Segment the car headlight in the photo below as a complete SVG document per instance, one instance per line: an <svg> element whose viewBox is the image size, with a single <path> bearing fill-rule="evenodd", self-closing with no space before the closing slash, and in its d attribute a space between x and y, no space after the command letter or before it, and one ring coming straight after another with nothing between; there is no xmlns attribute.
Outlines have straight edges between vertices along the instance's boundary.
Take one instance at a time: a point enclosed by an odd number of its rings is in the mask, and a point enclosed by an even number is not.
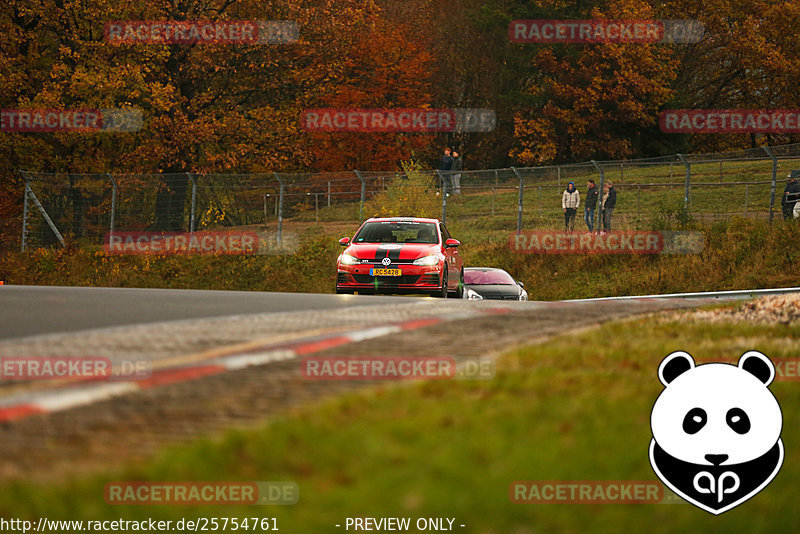
<svg viewBox="0 0 800 534"><path fill-rule="evenodd" d="M437 255L430 255L418 259L413 262L414 265L423 266L433 266L438 264L440 260Z"/></svg>
<svg viewBox="0 0 800 534"><path fill-rule="evenodd" d="M347 254L342 254L340 257L339 262L344 265L354 265L359 264L361 263L359 259L351 255Z"/></svg>
<svg viewBox="0 0 800 534"><path fill-rule="evenodd" d="M523 290L520 295L519 300L522 301L526 301L528 300L528 296L527 292Z"/></svg>
<svg viewBox="0 0 800 534"><path fill-rule="evenodd" d="M483 296L471 289L467 288L464 294L466 299L473 300L482 300Z"/></svg>

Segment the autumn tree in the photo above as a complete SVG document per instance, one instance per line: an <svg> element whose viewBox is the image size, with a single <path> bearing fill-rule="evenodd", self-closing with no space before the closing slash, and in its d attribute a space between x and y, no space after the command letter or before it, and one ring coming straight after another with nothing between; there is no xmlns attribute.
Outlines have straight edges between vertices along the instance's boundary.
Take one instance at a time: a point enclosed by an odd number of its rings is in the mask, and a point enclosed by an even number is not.
<svg viewBox="0 0 800 534"><path fill-rule="evenodd" d="M301 171L351 160L369 167L371 148L354 144L313 150L313 139L300 126L301 111L324 102L356 102L359 91L384 105L426 100L424 76L417 76L417 62L426 60L421 50L403 40L401 29L381 26L380 11L371 0L356 0L345 4L332 0L280 0L267 6L255 0L231 0L164 2L153 0L49 0L33 5L23 0L14 0L0 7L0 28L9 38L0 46L0 65L3 69L1 108L133 108L142 110L145 124L139 132L122 134L76 132L4 134L0 146L8 175L15 168L67 173L87 172L150 173L161 177L156 200L154 228L172 230L184 228L188 173L216 172ZM292 44L110 44L103 36L105 22L133 20L287 20L298 22L300 39ZM393 140L386 140L381 147L388 156ZM391 62L373 57L380 52Z"/></svg>
<svg viewBox="0 0 800 534"><path fill-rule="evenodd" d="M665 18L681 18L697 20L703 23L705 34L699 42L676 48L679 65L673 84L674 94L668 105L673 108L708 109L797 109L800 104L800 93L796 90L800 77L800 41L797 37L797 29L800 25L800 3L759 0L720 0L700 3L683 0L670 0L659 5L659 14ZM761 143L778 144L800 141L798 134L778 134L770 133L763 136L752 134L720 135L697 134L688 141L692 150L713 151L756 146Z"/></svg>
<svg viewBox="0 0 800 534"><path fill-rule="evenodd" d="M659 109L671 96L670 84L674 78L677 65L673 58L673 52L667 44L598 43L594 44L562 44L541 46L532 61L537 72L530 77L526 91L536 103L530 110L520 111L515 118L517 145L512 151L513 155L526 164L543 164L559 161L584 161L591 158L604 159L623 158L642 154L647 135L657 123ZM593 8L586 19L654 19L653 12L647 3L640 0L612 0L605 9Z"/></svg>
<svg viewBox="0 0 800 534"><path fill-rule="evenodd" d="M347 58L339 63L337 71L332 73L324 92L319 91L313 107L348 109L365 109L430 108L432 103L430 80L433 59L429 49L428 38L410 39L412 28L408 22L384 19L380 12L373 12L364 21L343 55ZM319 132L310 134L309 150L313 152L316 170L339 171L349 169L385 170L392 171L398 169L399 163L410 158L413 152L423 149L431 144L432 134L421 133L386 132Z"/></svg>

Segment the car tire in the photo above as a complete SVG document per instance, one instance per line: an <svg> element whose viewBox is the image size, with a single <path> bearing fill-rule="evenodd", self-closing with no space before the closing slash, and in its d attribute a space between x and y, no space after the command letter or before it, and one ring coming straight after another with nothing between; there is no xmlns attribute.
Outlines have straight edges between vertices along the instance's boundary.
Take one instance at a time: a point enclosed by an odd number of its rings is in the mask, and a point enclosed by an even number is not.
<svg viewBox="0 0 800 534"><path fill-rule="evenodd" d="M460 298L459 299L463 298L464 292L464 278L463 267L462 267L459 279L459 282L457 290L451 294L456 298Z"/></svg>
<svg viewBox="0 0 800 534"><path fill-rule="evenodd" d="M449 293L447 288L448 280L448 270L445 266L442 277L442 286L437 293L436 297L443 298L447 298Z"/></svg>

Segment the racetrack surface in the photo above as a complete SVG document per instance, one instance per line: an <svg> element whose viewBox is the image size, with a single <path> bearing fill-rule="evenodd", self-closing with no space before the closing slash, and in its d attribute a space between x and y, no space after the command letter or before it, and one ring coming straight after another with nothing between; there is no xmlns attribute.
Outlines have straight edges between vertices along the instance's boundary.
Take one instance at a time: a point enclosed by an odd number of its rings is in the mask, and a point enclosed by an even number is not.
<svg viewBox="0 0 800 534"><path fill-rule="evenodd" d="M460 362L475 358L493 357L514 346L540 342L569 328L583 327L632 315L699 306L711 299L652 298L617 301L571 302L518 302L280 294L261 294L261 298L244 293L54 288L4 288L0 292L0 299L14 294L17 316L30 318L44 312L50 316L77 314L52 326L36 321L45 335L0 341L0 356L94 356L148 360L155 368L200 365L212 358L221 361L289 342L306 342L305 348L281 358L209 376L200 375L93 400L90 404L71 404L77 396L60 397L59 385L50 381L23 382L0 381L0 403L13 401L21 395L33 398L45 396L45 404L62 404L59 411L35 414L2 423L4 438L0 442L0 479L31 477L52 480L60 475L118 467L121 458L145 458L168 444L215 434L234 426L258 424L295 406L375 384L367 381L318 381L303 379L301 354L320 356L448 356ZM319 337L372 328L372 333L335 346L318 343ZM58 309L60 300L90 308L82 311ZM386 325L417 322L412 331L390 330ZM101 320L104 306L113 306L119 313L108 321ZM280 311L255 314L258 307L271 301ZM150 317L144 310L155 303L162 308ZM119 295L130 295L136 306L128 306ZM201 310L183 310L191 302L197 302ZM172 322L157 322L157 317L168 317ZM6 318L16 315L3 306ZM234 310L238 315L223 315L225 310ZM237 297L246 304L234 307Z"/></svg>
<svg viewBox="0 0 800 534"><path fill-rule="evenodd" d="M8 339L28 336L148 323L260 313L331 309L358 306L394 303L403 297L379 296L362 296L231 291L74 287L24 286L0 286L0 339Z"/></svg>

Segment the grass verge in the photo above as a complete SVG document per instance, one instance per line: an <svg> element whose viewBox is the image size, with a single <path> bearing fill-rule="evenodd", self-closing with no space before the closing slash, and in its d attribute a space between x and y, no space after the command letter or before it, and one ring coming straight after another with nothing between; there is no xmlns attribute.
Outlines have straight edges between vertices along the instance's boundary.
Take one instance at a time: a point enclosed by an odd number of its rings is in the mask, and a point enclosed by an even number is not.
<svg viewBox="0 0 800 534"><path fill-rule="evenodd" d="M781 472L768 488L741 506L716 518L690 505L637 504L512 504L508 497L508 485L515 480L655 480L647 459L650 409L662 388L656 376L657 363L668 353L682 348L701 361L734 359L747 350L758 349L774 359L797 356L800 326L691 322L644 317L565 334L546 343L516 350L501 357L496 377L492 381L419 383L406 387L383 387L299 410L260 428L227 432L223 437L169 450L148 464L128 465L115 474L44 485L20 481L0 487L0 514L5 517L83 519L276 516L282 532L339 532L345 517L453 517L470 532L515 532L604 533L621 531L660 533L684 532L775 533L791 532L800 527L800 514L796 512L795 481L800 474L800 425L800 382L775 382L771 387L783 408L786 458ZM103 485L113 480L293 480L301 486L299 503L284 507L243 507L107 506L103 501Z"/></svg>
<svg viewBox="0 0 800 534"><path fill-rule="evenodd" d="M689 228L704 231L706 244L703 253L692 255L526 255L513 252L508 247L509 231L474 227L471 223L455 220L450 223L452 233L462 241L461 253L466 266L488 266L504 268L525 283L531 299L548 300L672 292L724 290L800 286L800 249L797 245L798 231L796 223L779 221L773 227L762 221L742 218L709 226L691 220ZM0 279L9 284L176 288L309 292L333 293L335 281L335 260L341 250L336 240L349 231L312 226L302 232L300 249L293 255L273 256L108 256L98 248L72 249L36 249L26 253L13 252L0 256ZM662 220L662 229L681 228L676 221Z"/></svg>

